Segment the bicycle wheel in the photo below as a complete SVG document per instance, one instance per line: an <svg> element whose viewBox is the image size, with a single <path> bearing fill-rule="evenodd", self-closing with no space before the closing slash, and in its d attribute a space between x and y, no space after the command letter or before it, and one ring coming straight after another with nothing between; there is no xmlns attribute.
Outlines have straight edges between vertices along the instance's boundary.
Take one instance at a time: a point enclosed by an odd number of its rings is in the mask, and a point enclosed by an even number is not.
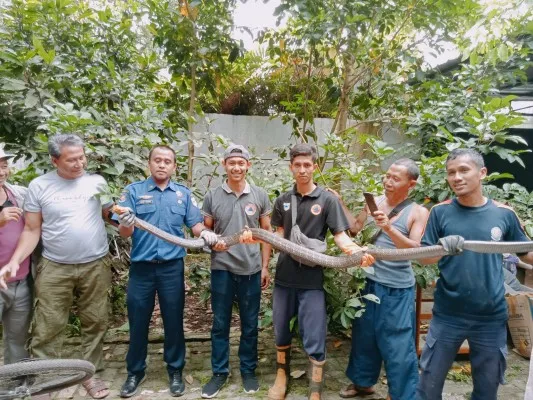
<svg viewBox="0 0 533 400"><path fill-rule="evenodd" d="M31 359L12 364L5 365L0 367L0 399L13 399L31 395L42 394L60 390L64 388L78 384L90 378L95 373L95 368L93 364L87 361L74 359L52 359L48 360L40 359Z"/></svg>

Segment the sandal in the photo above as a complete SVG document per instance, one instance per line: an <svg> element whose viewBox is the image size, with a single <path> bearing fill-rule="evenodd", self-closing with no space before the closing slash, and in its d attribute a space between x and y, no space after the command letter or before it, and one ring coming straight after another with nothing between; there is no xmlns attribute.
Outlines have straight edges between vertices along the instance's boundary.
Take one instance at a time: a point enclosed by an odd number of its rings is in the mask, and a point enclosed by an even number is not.
<svg viewBox="0 0 533 400"><path fill-rule="evenodd" d="M342 398L351 398L359 396L365 396L370 395L375 393L375 391L373 387L359 387L352 383L345 388L340 390L339 395Z"/></svg>
<svg viewBox="0 0 533 400"><path fill-rule="evenodd" d="M108 385L105 382L98 378L91 378L81 384L86 390L88 395L95 399L102 399L108 396L110 394ZM103 394L100 393L103 392Z"/></svg>

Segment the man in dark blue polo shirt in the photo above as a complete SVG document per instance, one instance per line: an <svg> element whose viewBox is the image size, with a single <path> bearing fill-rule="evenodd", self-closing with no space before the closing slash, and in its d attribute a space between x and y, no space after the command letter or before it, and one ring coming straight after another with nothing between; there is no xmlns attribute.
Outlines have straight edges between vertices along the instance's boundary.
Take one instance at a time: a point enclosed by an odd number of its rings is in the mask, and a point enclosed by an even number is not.
<svg viewBox="0 0 533 400"><path fill-rule="evenodd" d="M292 334L290 327L291 319L297 314L304 349L308 355L311 365L311 378L309 399L320 400L323 383L326 352L325 344L327 328L325 295L323 288L323 270L318 266L311 267L304 265L287 254L281 253L277 263L273 296L273 318L275 338L277 349L277 373L275 382L268 392L268 398L272 400L280 400L285 398L289 369ZM316 148L306 143L295 145L290 152L290 169L294 177L295 185L293 189L283 194L276 200L272 216L272 225L277 227L276 233L286 239L291 239L291 232L294 225L298 225L302 233L309 238L324 241L328 230L334 235L335 244L348 255L358 251L360 247L353 243L344 231L349 229L349 224L338 199L331 193L317 186L313 180L314 171L318 168ZM370 265L374 260L370 255L364 255L362 266ZM292 208L296 208L296 224L292 224Z"/></svg>
<svg viewBox="0 0 533 400"><path fill-rule="evenodd" d="M167 146L156 146L150 151L149 160L150 177L143 181L133 183L127 187L120 198L119 205L129 210L118 217L120 234L124 237L132 236L131 264L129 278L127 296L128 317L130 330L130 343L126 359L128 376L120 392L120 397L132 397L136 392L139 384L144 380L146 364L149 325L157 293L165 331L164 354L170 381L170 392L172 396L181 396L185 388L182 378L182 372L185 362L185 346L183 326L184 292L184 258L186 253L183 248L169 243L133 226L134 216L148 222L173 235L183 237L182 225L192 228L193 235L203 237L207 245L214 245L217 241L217 235L205 228L200 211L193 203L189 189L170 180L176 169L176 158L174 150Z"/></svg>
<svg viewBox="0 0 533 400"><path fill-rule="evenodd" d="M468 339L474 388L471 400L496 400L499 384L503 383L506 366L506 335L507 307L504 295L504 283L501 254L483 254L465 250L461 252L464 239L478 241L528 241L517 216L511 208L484 197L481 184L487 173L482 156L472 149L455 149L449 155L446 162L447 181L457 197L432 207L422 242L425 246L441 243L451 254L463 254L423 260L425 264L438 263L440 273L434 298L433 316L420 361L421 374L416 396L417 400L432 400L441 399L445 378L463 341ZM533 263L533 252L518 255L524 262Z"/></svg>

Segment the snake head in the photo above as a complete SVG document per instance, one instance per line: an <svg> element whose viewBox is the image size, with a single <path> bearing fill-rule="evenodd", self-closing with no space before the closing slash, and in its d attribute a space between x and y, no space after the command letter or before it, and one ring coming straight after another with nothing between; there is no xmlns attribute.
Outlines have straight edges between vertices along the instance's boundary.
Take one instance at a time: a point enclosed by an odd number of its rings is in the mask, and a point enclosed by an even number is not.
<svg viewBox="0 0 533 400"><path fill-rule="evenodd" d="M252 236L254 235L248 226L245 226L242 231L241 235L239 238L239 242L243 244L257 244L261 242L257 240Z"/></svg>
<svg viewBox="0 0 533 400"><path fill-rule="evenodd" d="M239 242L243 244L253 244L254 242L253 236L251 231L248 226L245 226L243 229L241 234L239 238Z"/></svg>

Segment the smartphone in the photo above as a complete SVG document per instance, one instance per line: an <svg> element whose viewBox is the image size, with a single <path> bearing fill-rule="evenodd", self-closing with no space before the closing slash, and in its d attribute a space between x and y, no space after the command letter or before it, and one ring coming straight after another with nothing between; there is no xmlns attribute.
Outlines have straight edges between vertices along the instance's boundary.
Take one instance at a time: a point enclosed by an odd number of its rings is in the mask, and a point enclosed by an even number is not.
<svg viewBox="0 0 533 400"><path fill-rule="evenodd" d="M373 194L368 192L363 192L364 197L369 209L370 213L372 214L377 211L378 211L378 208L374 198Z"/></svg>

